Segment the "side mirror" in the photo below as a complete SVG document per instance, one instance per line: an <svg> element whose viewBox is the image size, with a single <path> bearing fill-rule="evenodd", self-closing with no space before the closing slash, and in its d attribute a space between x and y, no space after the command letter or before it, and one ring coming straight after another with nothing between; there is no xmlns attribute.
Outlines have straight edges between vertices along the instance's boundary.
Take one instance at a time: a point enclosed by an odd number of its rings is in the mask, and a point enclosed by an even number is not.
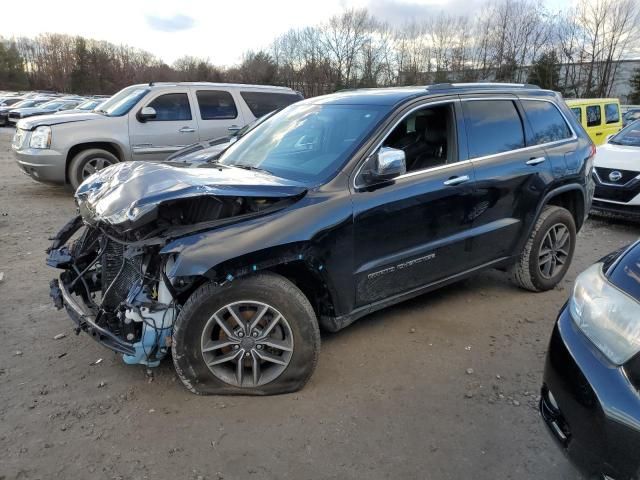
<svg viewBox="0 0 640 480"><path fill-rule="evenodd" d="M146 106L148 107L143 107L138 113L137 117L140 122L146 122L147 120L156 118L157 112L156 114L156 110L152 107Z"/></svg>
<svg viewBox="0 0 640 480"><path fill-rule="evenodd" d="M370 183L374 183L392 180L394 178L405 173L406 173L406 164L405 151L388 147L383 147L374 155L372 169L369 171Z"/></svg>

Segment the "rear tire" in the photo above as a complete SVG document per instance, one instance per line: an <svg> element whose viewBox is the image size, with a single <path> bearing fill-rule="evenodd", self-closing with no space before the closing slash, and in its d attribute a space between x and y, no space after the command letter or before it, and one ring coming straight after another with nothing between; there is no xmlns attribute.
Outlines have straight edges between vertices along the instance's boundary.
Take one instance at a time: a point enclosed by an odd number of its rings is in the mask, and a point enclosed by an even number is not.
<svg viewBox="0 0 640 480"><path fill-rule="evenodd" d="M115 164L119 162L118 158L111 153L105 150L96 148L84 150L75 155L70 163L68 173L69 182L75 191L78 187L90 174L100 170L107 166Z"/></svg>
<svg viewBox="0 0 640 480"><path fill-rule="evenodd" d="M308 300L296 286L284 277L270 273L262 273L219 286L209 283L202 286L188 299L174 325L172 355L176 371L186 388L197 394L221 394L266 395L287 393L299 390L306 384L316 367L320 345L320 335L316 316Z"/></svg>
<svg viewBox="0 0 640 480"><path fill-rule="evenodd" d="M560 282L567 272L574 254L576 239L576 228L574 219L569 211L561 207L549 205L544 207L523 250L520 255L516 264L511 270L512 280L515 284L527 290L538 292L552 289Z"/></svg>

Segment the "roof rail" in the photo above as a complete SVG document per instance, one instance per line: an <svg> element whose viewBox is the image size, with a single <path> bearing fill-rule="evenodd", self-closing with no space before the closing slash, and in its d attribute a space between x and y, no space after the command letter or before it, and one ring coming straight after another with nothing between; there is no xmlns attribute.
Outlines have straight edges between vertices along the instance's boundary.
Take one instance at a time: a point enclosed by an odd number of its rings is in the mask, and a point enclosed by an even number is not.
<svg viewBox="0 0 640 480"><path fill-rule="evenodd" d="M427 85L425 88L429 90L440 90L460 88L470 87L485 88L493 88L497 89L502 88L517 88L540 89L540 87L532 84L512 83L490 82L470 82L468 83L439 83L431 85Z"/></svg>

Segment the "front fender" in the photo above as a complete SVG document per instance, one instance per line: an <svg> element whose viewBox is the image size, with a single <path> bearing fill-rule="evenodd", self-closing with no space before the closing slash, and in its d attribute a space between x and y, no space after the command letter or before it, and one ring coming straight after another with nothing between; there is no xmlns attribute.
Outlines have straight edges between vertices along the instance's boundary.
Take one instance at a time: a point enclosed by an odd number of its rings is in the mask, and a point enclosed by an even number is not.
<svg viewBox="0 0 640 480"><path fill-rule="evenodd" d="M161 251L162 255L175 254L175 263L168 274L170 278L200 276L218 280L239 271L254 271L299 259L323 272L338 289L343 288L345 292L352 290L353 262L353 233L352 204L347 190L328 192L310 192L298 202L290 207L266 216L253 218L242 222L178 238L167 244Z"/></svg>

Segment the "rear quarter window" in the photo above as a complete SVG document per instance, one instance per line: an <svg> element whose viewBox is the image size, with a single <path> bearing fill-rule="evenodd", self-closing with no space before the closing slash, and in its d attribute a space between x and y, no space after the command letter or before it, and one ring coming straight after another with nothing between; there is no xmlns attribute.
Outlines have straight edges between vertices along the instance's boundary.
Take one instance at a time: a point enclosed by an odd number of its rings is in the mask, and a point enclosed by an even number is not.
<svg viewBox="0 0 640 480"><path fill-rule="evenodd" d="M563 140L571 137L572 133L564 118L555 105L549 102L537 100L522 100L521 102L524 108L532 130L532 136L526 140L529 145L538 145Z"/></svg>
<svg viewBox="0 0 640 480"><path fill-rule="evenodd" d="M524 147L525 143L522 121L512 100L474 100L463 102L470 158L475 158L509 151Z"/></svg>
<svg viewBox="0 0 640 480"><path fill-rule="evenodd" d="M281 109L302 99L300 95L292 93L257 92L248 91L241 91L240 94L254 116L258 118L275 110Z"/></svg>
<svg viewBox="0 0 640 480"><path fill-rule="evenodd" d="M201 118L204 120L227 119L235 119L238 115L236 105L231 94L226 91L206 90L202 90L196 92Z"/></svg>
<svg viewBox="0 0 640 480"><path fill-rule="evenodd" d="M620 120L620 114L618 104L614 103L605 104L605 119L607 124L618 123Z"/></svg>
<svg viewBox="0 0 640 480"><path fill-rule="evenodd" d="M590 127L601 126L601 109L599 105L591 105L586 107L587 126Z"/></svg>

